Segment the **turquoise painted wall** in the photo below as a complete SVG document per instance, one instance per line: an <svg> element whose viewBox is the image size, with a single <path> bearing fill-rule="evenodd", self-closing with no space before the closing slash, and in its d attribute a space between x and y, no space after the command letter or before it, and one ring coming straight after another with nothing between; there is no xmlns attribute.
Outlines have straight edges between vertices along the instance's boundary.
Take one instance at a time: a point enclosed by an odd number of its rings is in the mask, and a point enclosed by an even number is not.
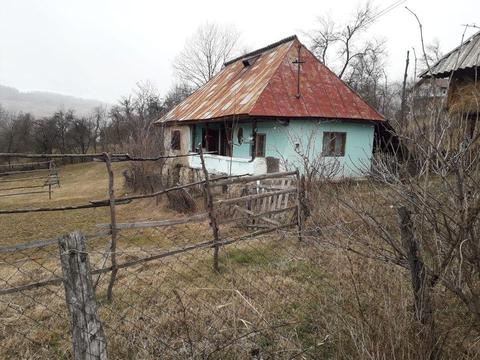
<svg viewBox="0 0 480 360"><path fill-rule="evenodd" d="M300 166L301 158L295 150L295 144L298 144L299 152L307 154L310 159L318 159L317 163L326 168L338 170L338 176L360 176L370 168L373 146L374 126L368 123L321 120L291 120L287 126L282 125L277 121L257 122L257 133L266 133L266 155L282 159L280 163L290 170ZM323 132L346 132L345 157L321 157L323 137ZM238 144L237 136L238 128L234 132L234 145L233 156L241 158L251 158L250 149L251 124L239 124L243 128L244 138L243 144ZM201 125L196 126L196 144L201 141ZM223 124L211 124L208 126L222 126Z"/></svg>
<svg viewBox="0 0 480 360"><path fill-rule="evenodd" d="M288 126L282 126L276 122L258 123L257 133L267 133L266 148L266 156L279 157L288 169L301 168L301 156L295 152L295 146L298 142L299 153L306 154L311 161L317 161L327 172L331 170L337 172L336 176L360 176L370 168L373 145L374 128L373 124L322 120L323 121L291 120ZM323 137L323 132L346 132L345 157L322 157Z"/></svg>
<svg viewBox="0 0 480 360"><path fill-rule="evenodd" d="M234 131L234 144L233 153L234 157L251 158L251 148L252 124L238 124L237 128ZM243 134L244 140L241 145L238 141L238 128L243 128Z"/></svg>

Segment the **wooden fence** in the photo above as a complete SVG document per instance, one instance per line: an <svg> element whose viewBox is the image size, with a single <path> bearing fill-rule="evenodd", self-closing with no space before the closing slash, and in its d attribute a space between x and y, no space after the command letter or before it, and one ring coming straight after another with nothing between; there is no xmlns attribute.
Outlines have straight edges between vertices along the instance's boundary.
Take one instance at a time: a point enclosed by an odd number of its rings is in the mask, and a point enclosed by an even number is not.
<svg viewBox="0 0 480 360"><path fill-rule="evenodd" d="M0 165L0 198L6 197L31 195L35 194L48 193L49 199L52 199L52 187L56 185L60 188L60 180L57 168L54 160L47 160L49 161L10 163ZM11 185L13 183L16 185Z"/></svg>
<svg viewBox="0 0 480 360"><path fill-rule="evenodd" d="M112 161L155 161L159 158L135 158L125 154L105 154L95 154L95 159L105 162L108 179L108 198L75 205L51 207L0 210L0 215L37 212L65 211L100 207L108 207L110 211L110 223L97 225L99 232L94 236L86 237L77 232L57 239L44 240L26 244L21 244L0 248L0 253L13 253L19 251L40 249L58 243L63 277L57 276L25 284L0 289L0 296L63 283L72 324L72 336L75 359L106 359L106 342L101 323L96 313L95 288L92 284L92 276L110 273L107 295L107 300L112 301L118 271L122 269L200 249L212 249L212 265L213 271L219 272L219 260L221 248L228 245L241 242L294 227L297 229L298 239L302 240L304 216L302 210L303 181L298 171L282 172L252 176L212 176L207 170L201 153L204 179L200 181L179 185L148 194L140 194L122 197L115 197ZM211 240L187 244L157 252L135 259L119 259L117 255L119 245L119 233L133 229L158 228L193 223L207 222L212 232ZM201 187L205 211L193 215L172 219L151 219L147 221L117 222L116 207L141 199L154 198L177 191L186 191ZM103 267L95 269L90 268L86 243L106 235L110 236L110 245L106 254L110 257L110 262L105 261ZM242 228L242 231L234 236L223 236L223 226ZM14 154L19 157L48 157L53 154ZM57 176L57 185L59 185L58 176L52 159L47 168Z"/></svg>

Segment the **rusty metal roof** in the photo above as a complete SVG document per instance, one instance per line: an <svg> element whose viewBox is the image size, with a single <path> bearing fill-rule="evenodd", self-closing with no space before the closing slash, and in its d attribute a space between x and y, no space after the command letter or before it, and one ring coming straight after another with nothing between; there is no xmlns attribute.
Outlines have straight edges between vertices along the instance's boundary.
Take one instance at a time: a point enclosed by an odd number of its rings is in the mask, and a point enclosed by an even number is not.
<svg viewBox="0 0 480 360"><path fill-rule="evenodd" d="M300 43L296 36L293 36L238 58L226 63L224 68L211 80L164 116L157 122L183 122L213 120L238 115L256 117L318 118L383 121L383 117L364 101L324 65L320 63L308 49ZM298 48L300 48L301 69L300 74L300 97L296 98L297 90L297 65L293 62L298 59Z"/></svg>
<svg viewBox="0 0 480 360"><path fill-rule="evenodd" d="M423 72L419 77L428 77L432 76L439 77L446 77L453 71L471 68L480 66L480 31L479 31L468 39L461 45L451 51L444 56L436 63L431 68L431 73L427 71Z"/></svg>

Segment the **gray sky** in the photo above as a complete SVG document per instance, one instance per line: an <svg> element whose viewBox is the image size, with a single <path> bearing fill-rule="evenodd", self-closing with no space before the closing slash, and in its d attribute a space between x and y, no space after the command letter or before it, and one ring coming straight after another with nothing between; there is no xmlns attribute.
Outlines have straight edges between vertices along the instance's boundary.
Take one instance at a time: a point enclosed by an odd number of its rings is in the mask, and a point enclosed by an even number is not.
<svg viewBox="0 0 480 360"><path fill-rule="evenodd" d="M138 81L150 80L164 94L173 82L171 66L175 56L183 47L185 39L192 34L199 25L207 21L234 25L242 34L242 43L252 50L296 33L306 42L301 32L314 28L317 16L328 13L335 19L346 19L354 10L359 1L319 0L262 1L258 0L229 1L205 0L200 1L108 0L0 0L0 84L13 86L23 90L46 90L114 103L120 96L128 94ZM409 0L380 18L368 33L373 36L382 36L386 41L389 54L388 72L390 79L399 79L402 75L406 50L415 45L418 54L420 47L418 28L414 18L404 9L405 4L416 12L422 21L427 42L437 38L440 42L442 50L446 51L459 44L463 30L461 24L478 22L480 0ZM376 0L375 5L382 9L392 4L394 0ZM476 31L471 29L466 33L470 35Z"/></svg>

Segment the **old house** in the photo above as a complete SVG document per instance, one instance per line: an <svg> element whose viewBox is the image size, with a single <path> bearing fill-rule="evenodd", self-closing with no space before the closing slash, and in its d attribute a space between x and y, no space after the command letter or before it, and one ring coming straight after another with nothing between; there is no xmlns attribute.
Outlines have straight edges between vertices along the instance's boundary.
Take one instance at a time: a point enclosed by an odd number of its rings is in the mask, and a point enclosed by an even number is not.
<svg viewBox="0 0 480 360"><path fill-rule="evenodd" d="M429 79L443 79L447 81L447 98L445 104L446 109L451 114L458 115L468 121L467 132L473 137L480 110L480 87L479 83L480 51L480 31L479 31L440 59L440 60L420 75L422 79L420 82L424 82Z"/></svg>
<svg viewBox="0 0 480 360"><path fill-rule="evenodd" d="M416 114L426 116L431 112L432 107L436 107L444 102L444 98L447 96L449 83L448 79L440 78L425 77L420 79L414 86L411 92L411 106L416 109L410 109L410 111L415 111Z"/></svg>
<svg viewBox="0 0 480 360"><path fill-rule="evenodd" d="M197 153L200 147L206 152L205 160L208 171L229 174L255 174L297 168L304 172L307 166L331 173L338 177L361 177L369 168L371 163L375 123L384 121L383 117L364 101L311 53L296 37L292 36L227 62L222 70L210 81L174 108L156 123L166 125L167 142L173 154ZM183 157L183 164L191 168L201 168L199 156Z"/></svg>

